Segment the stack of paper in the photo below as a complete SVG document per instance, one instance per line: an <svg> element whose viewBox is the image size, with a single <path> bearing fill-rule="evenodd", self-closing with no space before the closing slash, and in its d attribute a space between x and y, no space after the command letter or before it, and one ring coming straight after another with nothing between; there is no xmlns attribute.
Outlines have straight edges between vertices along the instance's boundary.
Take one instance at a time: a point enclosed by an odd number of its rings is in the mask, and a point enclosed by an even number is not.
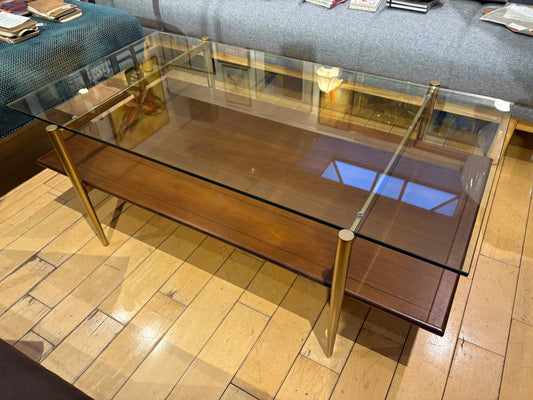
<svg viewBox="0 0 533 400"><path fill-rule="evenodd" d="M387 0L387 6L393 8L397 8L420 12L427 13L432 6L440 0Z"/></svg>
<svg viewBox="0 0 533 400"><path fill-rule="evenodd" d="M533 6L512 4L505 7L494 10L487 10L487 13L480 19L482 20L492 22L504 25L509 29L514 32L523 34L533 36Z"/></svg>
<svg viewBox="0 0 533 400"><path fill-rule="evenodd" d="M39 34L39 30L37 26L37 22L23 16L0 11L0 40L13 44L26 40Z"/></svg>
<svg viewBox="0 0 533 400"><path fill-rule="evenodd" d="M322 6L327 8L331 8L337 5L346 1L347 0L304 0L307 2Z"/></svg>
<svg viewBox="0 0 533 400"><path fill-rule="evenodd" d="M374 12L376 11L382 2L382 0L350 0L350 3L349 8L352 9L362 10Z"/></svg>
<svg viewBox="0 0 533 400"><path fill-rule="evenodd" d="M0 0L0 11L4 11L10 13L20 15L26 15L30 13L27 9L27 3L35 0Z"/></svg>
<svg viewBox="0 0 533 400"><path fill-rule="evenodd" d="M28 9L34 17L60 22L67 22L82 16L82 10L73 4L66 3L61 0L36 0L28 4Z"/></svg>

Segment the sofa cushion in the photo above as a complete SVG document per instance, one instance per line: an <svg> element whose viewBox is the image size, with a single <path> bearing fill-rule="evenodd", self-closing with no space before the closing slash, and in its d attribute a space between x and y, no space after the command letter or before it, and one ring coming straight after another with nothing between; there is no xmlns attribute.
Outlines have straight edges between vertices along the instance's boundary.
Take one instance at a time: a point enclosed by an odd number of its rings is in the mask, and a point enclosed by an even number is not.
<svg viewBox="0 0 533 400"><path fill-rule="evenodd" d="M123 10L135 16L144 27L156 29L160 29L162 28L158 10L159 0L96 0L96 3L107 6Z"/></svg>

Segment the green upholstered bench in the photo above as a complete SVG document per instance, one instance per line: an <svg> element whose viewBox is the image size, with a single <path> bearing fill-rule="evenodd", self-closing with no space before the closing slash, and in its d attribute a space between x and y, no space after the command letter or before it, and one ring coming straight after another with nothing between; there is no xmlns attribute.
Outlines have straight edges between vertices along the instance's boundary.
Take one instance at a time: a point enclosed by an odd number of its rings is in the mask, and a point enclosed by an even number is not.
<svg viewBox="0 0 533 400"><path fill-rule="evenodd" d="M6 105L10 102L25 95L47 83L54 81L139 39L143 36L142 28L136 18L123 11L99 5L73 0L66 2L75 3L83 10L83 17L66 23L59 23L32 18L47 25L40 27L40 35L15 45L0 42L0 138L7 136L32 120L23 114L9 109Z"/></svg>
<svg viewBox="0 0 533 400"><path fill-rule="evenodd" d="M39 155L49 150L50 145L44 131L44 127L35 123L29 124L33 119L21 113L8 108L7 104L50 82L54 81L91 63L143 37L142 28L135 17L124 11L76 0L65 0L77 4L83 11L83 17L66 23L59 23L34 19L47 24L40 27L40 35L15 45L0 42L0 195L8 191L36 173L39 169L33 161ZM98 70L86 77L94 81L98 79Z"/></svg>

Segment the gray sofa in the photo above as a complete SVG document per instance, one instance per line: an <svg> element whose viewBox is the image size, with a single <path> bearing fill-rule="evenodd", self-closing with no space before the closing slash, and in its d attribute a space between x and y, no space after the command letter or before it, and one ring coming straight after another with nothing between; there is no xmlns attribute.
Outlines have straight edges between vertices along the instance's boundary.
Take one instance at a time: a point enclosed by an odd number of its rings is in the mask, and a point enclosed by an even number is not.
<svg viewBox="0 0 533 400"><path fill-rule="evenodd" d="M328 9L298 0L95 0L101 4L121 9L136 16L147 31L157 29L199 37L208 34L212 40L346 68L352 70L424 84L437 79L446 88L499 98L513 102L512 115L515 119L533 122L533 38L512 32L503 26L480 20L484 8L503 6L496 3L482 3L475 0L442 0L426 14L410 11L386 8L384 2L376 13L348 9L349 1Z"/></svg>

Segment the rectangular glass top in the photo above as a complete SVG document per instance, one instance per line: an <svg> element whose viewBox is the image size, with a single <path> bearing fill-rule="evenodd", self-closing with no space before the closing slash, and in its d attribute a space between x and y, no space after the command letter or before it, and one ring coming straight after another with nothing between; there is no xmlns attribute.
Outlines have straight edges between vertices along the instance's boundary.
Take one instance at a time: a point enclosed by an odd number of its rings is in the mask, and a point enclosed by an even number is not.
<svg viewBox="0 0 533 400"><path fill-rule="evenodd" d="M421 85L388 79L323 65L220 44L204 40L158 32L14 102L10 107L73 132L113 146L339 229L351 229L355 235L465 275L470 265L469 255L479 233L480 223L502 150L508 125L510 104L505 101L446 90L436 83Z"/></svg>

